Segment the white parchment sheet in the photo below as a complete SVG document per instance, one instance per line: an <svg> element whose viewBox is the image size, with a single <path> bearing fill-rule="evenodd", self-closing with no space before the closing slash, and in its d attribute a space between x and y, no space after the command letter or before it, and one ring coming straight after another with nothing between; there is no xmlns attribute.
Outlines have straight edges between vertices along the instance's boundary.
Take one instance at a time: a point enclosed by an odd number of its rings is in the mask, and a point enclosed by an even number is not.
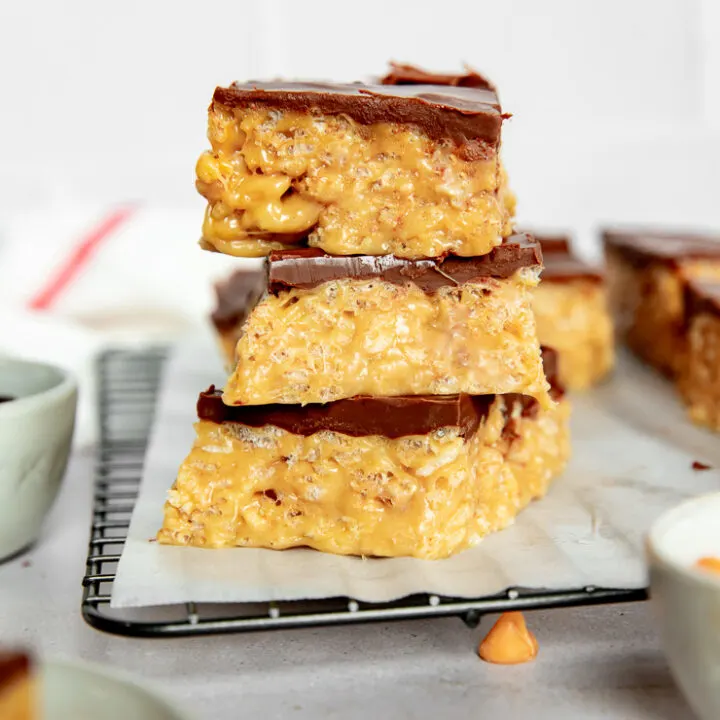
<svg viewBox="0 0 720 720"><path fill-rule="evenodd" d="M258 549L209 550L164 546L152 541L162 522L162 507L179 465L193 444L196 396L211 383L222 385L225 376L210 334L176 346L165 373L138 500L113 587L112 607L130 607L192 602L243 602L349 596L362 601L387 601L418 592L460 597L479 597L498 593L510 587L556 590L575 589L590 585L608 588L638 588L646 585L642 537L655 517L687 496L720 489L720 440L709 432L690 426L669 384L629 357L622 357L615 377L591 392L573 397L573 458L564 476L555 482L548 496L522 512L512 527L486 538L477 547L440 562L411 559L365 559L324 554L307 549L280 552ZM701 471L691 469L694 460L706 462L716 469Z"/></svg>

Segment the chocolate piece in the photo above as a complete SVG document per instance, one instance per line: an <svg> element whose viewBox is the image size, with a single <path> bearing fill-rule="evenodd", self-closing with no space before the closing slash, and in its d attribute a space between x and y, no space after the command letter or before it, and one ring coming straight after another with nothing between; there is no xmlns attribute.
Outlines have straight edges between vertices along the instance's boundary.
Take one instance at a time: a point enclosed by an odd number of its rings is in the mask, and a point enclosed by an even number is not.
<svg viewBox="0 0 720 720"><path fill-rule="evenodd" d="M495 395L473 396L465 395L380 397L359 396L326 404L290 405L227 406L222 402L222 392L212 387L200 394L197 406L198 418L217 423L237 423L254 427L273 425L294 434L307 436L323 431L330 431L352 436L378 435L394 438L410 435L423 435L445 427L458 427L463 437L471 436L486 417Z"/></svg>
<svg viewBox="0 0 720 720"><path fill-rule="evenodd" d="M266 272L262 269L253 270L243 269L234 271L229 277L215 285L216 301L216 307L211 316L212 322L219 331L226 331L234 328L245 319L247 315L263 292L265 285Z"/></svg>
<svg viewBox="0 0 720 720"><path fill-rule="evenodd" d="M562 386L559 375L559 354L555 349L545 346L541 346L541 354L544 372L547 379L551 387L551 395L553 399L557 400L564 395L565 388Z"/></svg>
<svg viewBox="0 0 720 720"><path fill-rule="evenodd" d="M537 416L541 407L535 398L517 393L501 395L505 401L506 426L502 433L507 437L517 435L515 425L511 416L516 407L521 407L521 416L533 418ZM541 353L544 371L551 388L550 395L555 402L564 398L565 390L561 383L559 376L559 357L557 351L547 346L541 346Z"/></svg>
<svg viewBox="0 0 720 720"><path fill-rule="evenodd" d="M496 94L490 89L471 87L416 86L352 85L288 82L255 82L244 84L234 83L228 88L216 87L211 108L216 104L231 108L259 106L280 111L292 111L309 114L345 115L362 125L381 123L413 124L419 127L434 141L449 140L454 143L461 157L467 160L485 159L493 155L499 144L502 121L509 116L503 115Z"/></svg>
<svg viewBox="0 0 720 720"><path fill-rule="evenodd" d="M466 65L464 74L443 74L428 72L416 66L390 62L390 72L379 81L381 85L438 85L458 87L469 87L487 89L497 94L495 86L486 78Z"/></svg>
<svg viewBox="0 0 720 720"><path fill-rule="evenodd" d="M720 236L705 235L681 232L644 230L605 230L602 234L604 245L623 255L629 263L637 267L643 267L654 262L659 262L675 266L684 260L701 259L720 259Z"/></svg>
<svg viewBox="0 0 720 720"><path fill-rule="evenodd" d="M489 277L508 278L521 268L542 265L543 257L538 243L529 234L517 234L508 238L499 246L486 255L474 257L449 256L444 259L408 260L389 255L383 256L331 256L318 249L309 248L275 251L270 254L268 262L269 273L268 292L275 294L288 288L308 289L333 280L381 278L385 281L400 284L412 282L429 294L442 287L457 285Z"/></svg>
<svg viewBox="0 0 720 720"><path fill-rule="evenodd" d="M6 652L0 652L0 687L13 681L19 676L28 674L30 670L30 662L29 657L25 654L17 652Z"/></svg>
<svg viewBox="0 0 720 720"><path fill-rule="evenodd" d="M589 265L573 254L570 238L566 236L552 236L534 235L540 245L543 253L544 268L542 272L542 281L559 282L581 279L599 282L603 282L603 274L600 270Z"/></svg>
<svg viewBox="0 0 720 720"><path fill-rule="evenodd" d="M720 280L706 279L697 278L688 280L685 285L684 292L684 304L686 325L690 323L691 318L699 314L704 313L716 315L720 315Z"/></svg>

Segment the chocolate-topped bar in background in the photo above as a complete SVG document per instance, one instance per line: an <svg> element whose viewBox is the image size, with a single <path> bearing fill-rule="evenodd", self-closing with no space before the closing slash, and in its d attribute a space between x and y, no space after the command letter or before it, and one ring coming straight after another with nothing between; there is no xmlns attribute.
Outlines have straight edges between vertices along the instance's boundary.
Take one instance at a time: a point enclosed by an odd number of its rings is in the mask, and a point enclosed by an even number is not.
<svg viewBox="0 0 720 720"><path fill-rule="evenodd" d="M583 261L573 253L571 239L567 236L535 235L542 248L544 265L539 286L533 291L533 305L540 344L552 347L558 352L562 382L569 390L581 390L589 387L603 379L614 365L614 347L613 328L608 307L607 292L603 271Z"/></svg>
<svg viewBox="0 0 720 720"><path fill-rule="evenodd" d="M196 443L181 468L166 505L159 542L207 547L242 546L280 548L304 546L341 554L393 556L407 555L428 559L440 558L475 544L482 536L506 526L520 509L533 499L545 494L550 480L563 470L569 454L568 406L554 376L554 355L548 348L543 353L556 404L547 409L522 395L374 397L357 397L324 404L227 407L214 387L199 396Z"/></svg>
<svg viewBox="0 0 720 720"><path fill-rule="evenodd" d="M720 432L720 277L716 279L691 279L686 282L684 294L684 311L686 334L686 351L685 360L679 370L678 389L688 408L690 418L695 422Z"/></svg>
<svg viewBox="0 0 720 720"><path fill-rule="evenodd" d="M264 291L266 284L266 268L242 268L234 271L223 280L215 284L216 305L210 318L216 332L220 348L228 373L233 371L236 361L235 349L248 313L258 300Z"/></svg>
<svg viewBox="0 0 720 720"><path fill-rule="evenodd" d="M641 358L671 378L677 378L685 361L686 329L684 306L684 288L687 280L695 278L720 279L720 236L703 235L684 232L661 231L638 229L608 229L602 233L606 259L610 304L619 337Z"/></svg>
<svg viewBox="0 0 720 720"><path fill-rule="evenodd" d="M514 235L489 253L475 258L448 257L444 259L408 260L391 256L332 257L316 249L276 251L268 257L268 291L249 313L237 345L237 367L225 387L224 399L227 404L300 404L330 402L358 395L374 396L521 393L535 397L545 406L549 401L531 305L531 289L536 285L542 259L538 244L526 234Z"/></svg>
<svg viewBox="0 0 720 720"><path fill-rule="evenodd" d="M485 255L510 233L510 215L502 197L502 174L498 158L504 114L491 87L440 85L330 85L307 83L238 83L216 90L209 111L209 149L197 162L197 189L209 200L201 239L203 247L237 256L261 256L274 249L309 245L333 254L391 254L407 258L439 257L449 253L465 256Z"/></svg>
<svg viewBox="0 0 720 720"><path fill-rule="evenodd" d="M0 649L0 718L7 720L39 720L40 716L39 701L37 697L38 690L33 679L33 669L30 657L25 653Z"/></svg>

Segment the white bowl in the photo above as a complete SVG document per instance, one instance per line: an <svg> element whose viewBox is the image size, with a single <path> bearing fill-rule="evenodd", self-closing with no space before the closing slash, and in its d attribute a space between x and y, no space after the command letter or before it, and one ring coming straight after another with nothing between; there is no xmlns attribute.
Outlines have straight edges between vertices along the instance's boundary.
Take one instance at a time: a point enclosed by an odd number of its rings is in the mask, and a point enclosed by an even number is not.
<svg viewBox="0 0 720 720"><path fill-rule="evenodd" d="M662 515L652 526L647 543L650 572L651 603L659 622L664 647L673 674L696 713L704 720L717 720L720 716L720 576L693 567L699 558L707 556L720 557L720 492L688 500Z"/></svg>
<svg viewBox="0 0 720 720"><path fill-rule="evenodd" d="M66 372L54 366L3 357L0 361L0 396L16 398L11 401L0 403L0 561L15 554L34 542L38 537L44 520L58 492L66 467L73 433L77 400L77 388L75 380Z"/></svg>
<svg viewBox="0 0 720 720"><path fill-rule="evenodd" d="M75 662L45 662L41 667L43 720L61 720L89 718L96 720L188 720L188 716L182 713L161 697L135 679L109 669Z"/></svg>

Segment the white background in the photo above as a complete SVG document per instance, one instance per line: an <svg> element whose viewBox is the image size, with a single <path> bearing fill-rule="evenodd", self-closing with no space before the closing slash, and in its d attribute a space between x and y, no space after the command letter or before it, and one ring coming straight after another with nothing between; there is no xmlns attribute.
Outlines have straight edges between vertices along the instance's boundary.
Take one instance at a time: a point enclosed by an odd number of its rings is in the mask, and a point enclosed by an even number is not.
<svg viewBox="0 0 720 720"><path fill-rule="evenodd" d="M610 220L695 226L720 225L719 179L720 155L720 4L715 0L445 0L432 2L311 0L181 2L166 0L0 2L0 64L3 84L0 111L0 221L10 213L141 200L153 206L196 209L199 228L202 204L193 187L194 160L205 145L205 112L215 86L239 79L285 76L353 80L382 72L388 59L417 62L433 69L453 69L468 61L498 83L505 108L514 114L505 131L505 155L520 202L520 219L527 224L571 228L588 243L593 226Z"/></svg>

